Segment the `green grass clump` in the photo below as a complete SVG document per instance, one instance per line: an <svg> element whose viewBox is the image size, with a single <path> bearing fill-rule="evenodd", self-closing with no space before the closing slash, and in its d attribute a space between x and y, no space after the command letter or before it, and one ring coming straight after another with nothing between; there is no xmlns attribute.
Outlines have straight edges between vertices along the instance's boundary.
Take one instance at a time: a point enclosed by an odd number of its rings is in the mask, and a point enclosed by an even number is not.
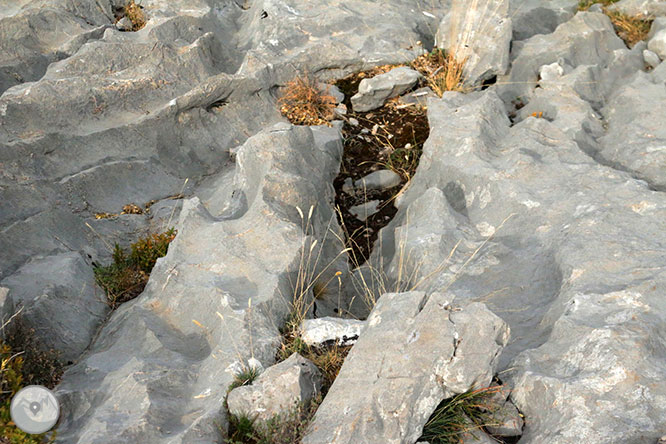
<svg viewBox="0 0 666 444"><path fill-rule="evenodd" d="M140 239L131 246L131 251L128 255L117 243L113 253L113 263L106 266L97 266L94 271L97 283L105 292L110 305L115 308L121 304L137 297L144 289L150 274L158 258L165 256L169 245L176 235L176 231L172 228L162 233L150 235Z"/></svg>
<svg viewBox="0 0 666 444"><path fill-rule="evenodd" d="M287 412L276 416L265 422L258 421L245 415L238 416L230 415L228 437L224 444L292 444L300 442L321 401L320 397L308 403L297 405Z"/></svg>
<svg viewBox="0 0 666 444"><path fill-rule="evenodd" d="M466 392L443 401L437 408L424 427L423 434L419 440L428 442L432 444L458 444L462 436L468 434L474 435L475 431L480 431L483 427L500 425L493 419L493 415L498 408L489 401L493 394L501 390L502 386L495 386Z"/></svg>
<svg viewBox="0 0 666 444"><path fill-rule="evenodd" d="M230 386L229 385L228 392L238 387L252 384L252 382L256 379L259 374L258 370L254 366L249 368L245 369L236 375L235 374L234 380Z"/></svg>

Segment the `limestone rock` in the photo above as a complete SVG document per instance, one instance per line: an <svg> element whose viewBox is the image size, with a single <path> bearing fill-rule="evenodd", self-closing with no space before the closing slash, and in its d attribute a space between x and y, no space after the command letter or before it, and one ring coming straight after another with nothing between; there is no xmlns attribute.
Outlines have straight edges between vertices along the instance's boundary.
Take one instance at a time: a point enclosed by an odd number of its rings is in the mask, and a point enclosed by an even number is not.
<svg viewBox="0 0 666 444"><path fill-rule="evenodd" d="M658 55L661 60L666 60L666 29L662 29L656 33L649 39L648 44L648 49Z"/></svg>
<svg viewBox="0 0 666 444"><path fill-rule="evenodd" d="M377 170L356 181L354 186L363 190L380 190L394 187L400 184L401 180L400 176L395 172L391 170Z"/></svg>
<svg viewBox="0 0 666 444"><path fill-rule="evenodd" d="M574 444L583 436L591 443L654 441L663 434L666 390L659 382L665 377L666 357L653 341L666 333L654 314L661 313L660 289L666 288L664 253L655 243L663 243L666 198L628 171L596 160L593 149L601 152L613 141L607 140L592 106L568 84L541 88L556 112L545 118L525 118L513 124L506 118L504 104L493 90L469 94L448 93L428 103L431 130L416 176L396 204L399 213L381 232L370 262L374 268L383 263L389 286L398 282L399 276L411 275L424 291L446 288L458 301L483 301L510 325L514 339L499 356L503 379L514 388L510 398L526 417L521 443ZM650 77L633 64L627 88L648 88ZM620 115L609 119L612 137L621 138L619 128L631 129ZM609 64L607 75L622 79L628 66ZM649 153L653 138L638 138L634 149ZM619 111L635 106L626 97L613 103ZM636 163L635 172L647 176L648 167ZM644 122L643 134L660 134ZM591 15L579 13L572 21L589 20ZM602 89L599 97L603 100L607 93Z"/></svg>
<svg viewBox="0 0 666 444"><path fill-rule="evenodd" d="M454 54L458 61L464 61L464 74L465 82L470 85L478 85L496 76L505 74L509 66L509 52L512 35L512 20L509 15L509 0L482 0L475 2L473 8L466 0L453 0L451 13L444 17L437 31L435 41L436 45Z"/></svg>
<svg viewBox="0 0 666 444"><path fill-rule="evenodd" d="M379 210L380 200L372 200L356 206L350 208L349 212L361 221L365 221Z"/></svg>
<svg viewBox="0 0 666 444"><path fill-rule="evenodd" d="M178 234L165 257L158 260L143 294L114 312L83 359L66 371L57 390L63 412L57 440L68 443L180 442L214 442L222 440L227 421L221 402L238 369L254 358L265 368L273 364L280 337L278 327L286 320L291 308L281 295L291 294L291 278L299 268L300 251L316 239L321 248L322 265L314 270L326 280L336 271L326 272L323 264L333 264L339 246L323 242L323 233L335 228L333 211L328 202L332 201L332 188L327 185L337 174L341 152L338 129L328 127L316 129L279 124L251 137L238 151L232 196L234 211L214 218L195 197L185 201L177 224ZM314 232L305 233L299 212L309 215L312 209L309 225ZM262 254L256 255L254 245L262 245Z"/></svg>
<svg viewBox="0 0 666 444"><path fill-rule="evenodd" d="M288 412L300 404L308 402L320 393L322 381L321 374L314 364L298 354L294 353L284 361L268 368L251 384L235 388L227 395L227 403L230 413L236 415L245 415L260 421L266 421L279 414Z"/></svg>
<svg viewBox="0 0 666 444"><path fill-rule="evenodd" d="M365 321L361 321L352 319L346 319L330 317L325 317L321 318L304 320L301 327L301 338L307 345L327 345L333 343L342 346L351 345L357 341L365 327Z"/></svg>
<svg viewBox="0 0 666 444"><path fill-rule="evenodd" d="M546 1L540 0L526 0L518 2L510 2L509 8L513 32L513 40L524 40L538 34L547 34L551 33L561 24L569 20L576 14L579 2L576 0Z"/></svg>
<svg viewBox="0 0 666 444"><path fill-rule="evenodd" d="M98 328L110 310L104 292L96 285L92 268L78 253L72 252L34 259L23 266L16 273L2 281L2 286L8 287L12 306L16 310L22 307L21 317L24 325L35 330L36 339L48 349L53 349L59 352L64 363L76 360L83 351L88 347Z"/></svg>
<svg viewBox="0 0 666 444"><path fill-rule="evenodd" d="M414 442L418 439L425 423L440 401L455 394L462 393L472 387L483 387L489 384L495 371L496 359L508 339L508 330L503 322L487 310L483 304L473 304L460 308L453 308L448 294L434 293L428 297L422 292L383 294L368 319L366 329L348 355L339 374L325 399L318 409L302 444L365 442L383 444Z"/></svg>
<svg viewBox="0 0 666 444"><path fill-rule="evenodd" d="M381 107L387 99L398 96L412 87L418 82L420 75L418 72L406 67L399 67L393 69L386 73L378 75L372 78L361 80L358 89L358 93L351 98L352 107L355 112L366 112Z"/></svg>
<svg viewBox="0 0 666 444"><path fill-rule="evenodd" d="M661 60L657 54L652 51L651 51L647 49L643 50L643 57L646 64L652 68L656 68L661 62Z"/></svg>

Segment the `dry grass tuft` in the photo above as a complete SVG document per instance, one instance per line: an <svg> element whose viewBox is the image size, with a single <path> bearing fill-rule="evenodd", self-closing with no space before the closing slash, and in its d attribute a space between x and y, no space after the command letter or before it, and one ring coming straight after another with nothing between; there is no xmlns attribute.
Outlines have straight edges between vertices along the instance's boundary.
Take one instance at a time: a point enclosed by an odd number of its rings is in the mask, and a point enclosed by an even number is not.
<svg viewBox="0 0 666 444"><path fill-rule="evenodd" d="M492 417L497 408L492 401L492 395L502 390L503 386L494 386L466 392L444 401L438 406L424 427L423 433L420 440L426 440L434 444L459 444L464 436L473 435L487 426L496 426L500 424Z"/></svg>
<svg viewBox="0 0 666 444"><path fill-rule="evenodd" d="M146 22L146 18L141 6L137 5L134 0L128 0L128 1L124 8L124 15L131 21L132 25L132 31L137 31L141 29L145 26Z"/></svg>
<svg viewBox="0 0 666 444"><path fill-rule="evenodd" d="M286 329L283 334L283 341L277 354L276 359L280 362L285 360L294 353L298 353L305 358L310 360L322 372L323 380L322 393L325 395L337 377L347 355L351 349L351 346L340 346L336 344L328 346L311 346L307 344L301 339L300 332L300 326L296 326L292 324L288 324Z"/></svg>
<svg viewBox="0 0 666 444"><path fill-rule="evenodd" d="M284 94L278 101L281 113L292 123L296 125L318 125L327 124L333 117L336 104L335 98L326 91L322 92L318 86L316 80L307 75L300 76L289 82L286 86Z"/></svg>
<svg viewBox="0 0 666 444"><path fill-rule="evenodd" d="M612 11L605 9L604 11L609 17L619 37L631 48L638 42L646 39L651 27L652 19L642 15L632 16L624 14L618 11Z"/></svg>
<svg viewBox="0 0 666 444"><path fill-rule="evenodd" d="M454 53L446 53L443 49L436 48L429 53L417 57L411 64L412 68L418 70L425 78L428 85L440 98L445 91L454 91L463 92L467 89L464 84L464 70L465 60L460 61L456 59Z"/></svg>
<svg viewBox="0 0 666 444"><path fill-rule="evenodd" d="M602 5L603 12L610 18L619 37L631 48L640 41L645 40L650 29L653 18L642 15L636 15L634 16L625 14L619 11L614 11L607 8L620 0L581 0L578 5L578 11L587 11L592 5L597 4Z"/></svg>
<svg viewBox="0 0 666 444"><path fill-rule="evenodd" d="M578 6L578 11L587 11L592 5L596 4L600 4L605 7L609 6L615 3L620 0L580 0Z"/></svg>

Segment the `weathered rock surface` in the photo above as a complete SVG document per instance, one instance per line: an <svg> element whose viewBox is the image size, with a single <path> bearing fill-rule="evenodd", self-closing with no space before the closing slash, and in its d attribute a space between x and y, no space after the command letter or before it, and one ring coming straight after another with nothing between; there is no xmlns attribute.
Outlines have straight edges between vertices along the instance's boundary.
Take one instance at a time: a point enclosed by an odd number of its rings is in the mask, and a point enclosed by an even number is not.
<svg viewBox="0 0 666 444"><path fill-rule="evenodd" d="M63 404L58 441L69 443L220 443L226 424L221 400L241 362L271 366L302 246L337 228L329 205L333 200L330 182L339 164L340 136L334 129L273 127L283 119L277 112L275 92L298 72L308 71L324 81L381 64L407 62L431 46L440 19L449 11L449 2L344 0L333 2L250 0L153 0L141 2L149 22L138 32L119 32L113 11L125 2L86 0L0 0L0 281L12 289L0 297L4 319L22 302L31 322L54 327L40 333L78 364L68 370L58 391ZM501 67L511 33L510 72L488 91L464 96L453 94L429 102L432 134L411 186L397 201L399 214L381 234L372 264L387 275L383 287L447 292L457 305L480 300L512 326L513 338L499 358L499 371L515 388L511 398L527 418L522 443L656 443L666 429L664 294L666 286L663 133L665 62L645 73L644 42L629 50L603 13L574 13L575 1L526 0L509 4L512 32L498 15L488 15L493 30L502 34L474 49L476 56L500 44L491 54ZM83 264L109 262L113 242L126 246L145 232L177 225L180 231L166 258L159 261L144 295L113 313L90 350L79 357L107 309L97 300L81 307L94 293L71 293L93 283ZM656 14L651 39L664 29L665 2L658 0L622 0L610 6L629 14ZM333 262L330 273L347 270L337 248L326 246L321 264ZM95 213L117 213L130 202L144 208L152 201L151 211L96 220ZM332 314L338 303L336 279L335 300L317 300L317 315ZM314 203L312 230L305 232L297 207L306 215ZM84 324L68 337L74 318Z"/></svg>
<svg viewBox="0 0 666 444"><path fill-rule="evenodd" d="M9 289L10 306L15 310L22 308L21 314L22 322L26 327L34 329L37 341L48 349L58 350L64 363L76 360L87 347L110 309L106 302L106 295L95 283L92 267L78 253L72 252L41 258L35 258L20 268L16 273L2 281L1 285Z"/></svg>
<svg viewBox="0 0 666 444"><path fill-rule="evenodd" d="M660 123L666 110L666 89L663 81L651 73L638 72L608 98L606 107L602 111L607 123L607 131L599 140L598 155L607 163L617 168L629 171L636 177L644 180L654 189L666 192L666 127Z"/></svg>
<svg viewBox="0 0 666 444"><path fill-rule="evenodd" d="M509 0L481 0L471 3L464 0L453 0L451 13L444 17L438 28L435 40L436 45L454 54L459 63L464 61L464 74L465 82L470 85L478 85L496 76L505 74L509 66L509 52L512 36L512 20L509 15Z"/></svg>
<svg viewBox="0 0 666 444"><path fill-rule="evenodd" d="M351 97L352 108L356 112L366 112L381 107L387 99L398 96L413 87L419 80L420 74L416 71L406 67L399 67L393 69L386 73L378 75L369 79L364 79L360 82L357 94Z"/></svg>
<svg viewBox="0 0 666 444"><path fill-rule="evenodd" d="M514 390L511 397L527 419L521 443L575 443L583 436L589 442L649 442L660 437L665 424L664 389L658 381L665 377L666 357L659 343L665 338L659 295L666 284L663 248L666 216L666 198L624 172L599 164L576 139L581 127L594 128L595 114L588 103L569 87L558 92L561 101L552 105L556 113L546 118L526 118L513 126L503 111L504 105L493 90L466 95L451 93L428 104L431 131L418 172L396 204L400 210L393 221L380 234L382 248L374 251L373 266L384 263L390 286L398 284L425 290L445 289L459 301L482 301L510 325L514 339L504 350L500 365ZM411 276L411 282L398 282L399 276ZM573 109L573 117L561 110Z"/></svg>
<svg viewBox="0 0 666 444"><path fill-rule="evenodd" d="M508 340L509 333L505 324L481 304L473 304L460 308L451 305L450 295L439 293L410 292L406 293L389 293L382 296L367 321L366 329L348 355L338 376L325 399L318 409L302 444L337 443L398 443L415 442L421 434L422 428L440 401L450 396L464 392L473 387L485 387L491 382L497 362L496 358Z"/></svg>
<svg viewBox="0 0 666 444"><path fill-rule="evenodd" d="M662 61L663 60L666 59L666 29L662 29L654 34L648 41L648 49L658 55Z"/></svg>
<svg viewBox="0 0 666 444"><path fill-rule="evenodd" d="M357 341L365 327L365 321L328 317L304 320L301 326L301 338L307 345L322 345L335 344L343 346L350 345Z"/></svg>
<svg viewBox="0 0 666 444"><path fill-rule="evenodd" d="M196 198L185 201L178 226L178 235L169 248L167 256L159 260L141 297L120 307L112 316L83 360L67 371L57 392L64 406L57 440L69 443L174 442L191 443L220 441L226 422L221 403L237 370L252 357L266 367L273 363L280 336L278 329L290 311L291 283L300 264L300 252L311 240L320 239L330 228L332 189L330 182L337 172L341 146L317 135L318 143L309 128L280 124L249 139L237 153L237 167L229 210L218 217L212 216ZM306 214L314 206L307 234L297 208ZM339 137L337 129L325 128ZM259 247L263 254L254 255Z"/></svg>
<svg viewBox="0 0 666 444"><path fill-rule="evenodd" d="M523 0L521 1L511 1L509 5L509 13L512 22L513 40L524 40L537 34L551 34L556 28L556 27L572 18L577 11L579 2L575 0L545 1L541 0Z"/></svg>
<svg viewBox="0 0 666 444"><path fill-rule="evenodd" d="M252 384L239 387L232 390L227 397L227 405L230 413L236 415L245 415L259 421L266 421L277 415L286 413L292 410L300 404L309 402L320 393L322 382L321 374L314 364L298 354L294 353L284 361L265 370Z"/></svg>

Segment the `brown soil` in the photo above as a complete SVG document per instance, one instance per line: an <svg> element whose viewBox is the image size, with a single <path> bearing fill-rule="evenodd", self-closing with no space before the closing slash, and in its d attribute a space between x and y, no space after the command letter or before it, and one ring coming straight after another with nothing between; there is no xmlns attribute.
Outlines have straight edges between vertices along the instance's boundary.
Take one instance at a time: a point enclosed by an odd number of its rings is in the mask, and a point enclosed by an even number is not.
<svg viewBox="0 0 666 444"><path fill-rule="evenodd" d="M352 248L350 255L350 263L355 267L366 261L371 251L379 230L388 224L397 211L393 204L393 200L404 185L414 174L422 151L422 147L429 134L429 127L425 107L414 105L405 105L397 98L389 101L381 108L369 112L361 113L349 112L343 127L344 154L340 173L334 182L339 221L345 231L347 246ZM391 169L403 177L400 186L380 191L359 191L352 195L343 192L342 187L346 179L357 180L378 169ZM356 93L361 80L388 71L395 66L385 65L341 79L336 84L346 95L345 105L351 110L350 97ZM379 211L363 222L349 213L349 208L372 200L380 200ZM357 119L358 125L351 125L352 119Z"/></svg>

